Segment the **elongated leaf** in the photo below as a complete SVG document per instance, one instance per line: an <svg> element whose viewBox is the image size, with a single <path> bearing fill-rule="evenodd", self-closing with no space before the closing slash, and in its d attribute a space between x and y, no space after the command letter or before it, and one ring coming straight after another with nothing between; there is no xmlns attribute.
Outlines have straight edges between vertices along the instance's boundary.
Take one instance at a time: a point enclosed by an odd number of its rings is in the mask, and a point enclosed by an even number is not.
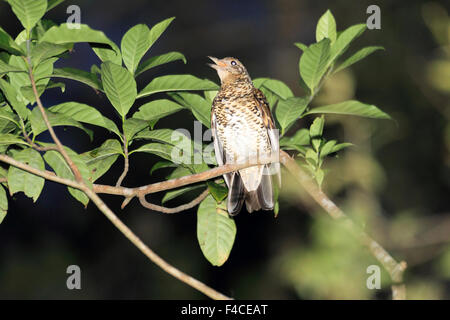
<svg viewBox="0 0 450 320"><path fill-rule="evenodd" d="M130 154L137 152L141 152L150 153L158 156L167 160L172 161L172 162L178 160L172 158L172 154L173 146L167 145L168 144L156 143L150 143L145 145L144 145L134 150L129 153Z"/></svg>
<svg viewBox="0 0 450 320"><path fill-rule="evenodd" d="M123 154L122 147L121 143L117 140L113 139L107 139L101 146L90 151L84 153L80 155L80 156L86 164L89 170L89 181L94 182L99 178L106 173L115 162L119 156Z"/></svg>
<svg viewBox="0 0 450 320"><path fill-rule="evenodd" d="M0 186L0 225L6 216L8 208L8 200L6 194L6 192L3 186Z"/></svg>
<svg viewBox="0 0 450 320"><path fill-rule="evenodd" d="M331 43L334 43L336 39L336 23L334 18L330 10L327 10L321 17L318 22L316 29L316 41L318 42L322 40L323 38L327 38L330 39Z"/></svg>
<svg viewBox="0 0 450 320"><path fill-rule="evenodd" d="M9 73L10 72L26 72L18 67L12 66L6 63L1 60L0 61L0 77L5 74Z"/></svg>
<svg viewBox="0 0 450 320"><path fill-rule="evenodd" d="M218 85L211 81L206 79L200 79L194 76L185 74L187 75L171 75L163 76L155 78L138 94L137 98L141 98L160 92L172 91L205 90L217 90L219 89Z"/></svg>
<svg viewBox="0 0 450 320"><path fill-rule="evenodd" d="M8 0L11 6L13 11L18 18L26 30L31 30L42 17L45 13L47 8L47 0Z"/></svg>
<svg viewBox="0 0 450 320"><path fill-rule="evenodd" d="M350 43L364 32L366 28L366 24L358 24L350 27L345 30L338 36L336 41L333 45L330 51L330 55L329 64L333 63L336 59L346 51Z"/></svg>
<svg viewBox="0 0 450 320"><path fill-rule="evenodd" d="M154 100L141 106L138 111L133 114L133 118L149 121L153 120L157 120L177 112L183 109L183 106L170 100L166 99L162 99L158 100Z"/></svg>
<svg viewBox="0 0 450 320"><path fill-rule="evenodd" d="M175 167L177 166L170 161L159 161L153 165L150 171L150 175L151 175L156 171L160 169L171 167Z"/></svg>
<svg viewBox="0 0 450 320"><path fill-rule="evenodd" d="M136 71L135 74L136 76L152 68L171 62L179 60L182 60L186 65L186 61L187 62L185 57L182 53L178 52L169 52L164 54L152 57L142 63L138 66Z"/></svg>
<svg viewBox="0 0 450 320"><path fill-rule="evenodd" d="M254 85L256 88L260 88L264 87L268 89L279 97L283 99L287 99L294 96L290 88L285 84L282 81L274 79L268 78L257 78L253 80Z"/></svg>
<svg viewBox="0 0 450 320"><path fill-rule="evenodd" d="M75 179L71 170L60 153L56 151L47 151L44 155L44 159L48 164L55 172L59 176L67 179L74 180ZM78 168L81 174L84 181L88 187L92 188L92 184L90 180L90 172L87 166L82 157L73 151L66 147L65 149L69 156L73 161ZM90 199L84 194L86 193L68 186L68 191L75 199L80 201L85 207Z"/></svg>
<svg viewBox="0 0 450 320"><path fill-rule="evenodd" d="M117 134L120 138L121 133L113 121L105 117L96 109L88 105L76 102L66 102L61 104L50 107L48 110L55 113L61 114L71 119L84 123L86 123L102 127Z"/></svg>
<svg viewBox="0 0 450 320"><path fill-rule="evenodd" d="M174 199L182 195L197 189L204 188L204 185L202 184L198 185L188 186L168 191L164 196L161 202L164 204L169 201Z"/></svg>
<svg viewBox="0 0 450 320"><path fill-rule="evenodd" d="M94 89L103 92L103 87L96 75L90 72L85 71L73 68L55 68L51 77L62 78L78 81L90 86Z"/></svg>
<svg viewBox="0 0 450 320"><path fill-rule="evenodd" d="M203 254L210 263L215 266L220 266L224 264L228 258L232 248L236 234L236 226L234 220L229 217L224 204L218 205L212 196L210 194L200 205L197 212L197 237Z"/></svg>
<svg viewBox="0 0 450 320"><path fill-rule="evenodd" d="M305 110L308 104L308 98L303 98L293 97L286 100L283 100L279 102L275 111L276 118L281 127L281 136L294 124L297 119L299 119Z"/></svg>
<svg viewBox="0 0 450 320"><path fill-rule="evenodd" d="M310 141L309 130L305 128L303 128L299 130L291 137L283 137L280 141L280 146L294 146L292 145L306 146L310 144Z"/></svg>
<svg viewBox="0 0 450 320"><path fill-rule="evenodd" d="M148 127L149 125L148 121L146 121L134 118L129 118L124 121L123 126L124 134L129 145L133 139L134 139L136 134L141 131Z"/></svg>
<svg viewBox="0 0 450 320"><path fill-rule="evenodd" d="M36 66L41 62L49 58L60 55L61 54L66 51L70 48L70 45L62 45L45 42L41 42L41 43L36 44L31 51L31 56L32 66Z"/></svg>
<svg viewBox="0 0 450 320"><path fill-rule="evenodd" d="M6 145L20 144L27 145L29 144L17 136L12 134L0 134L0 145Z"/></svg>
<svg viewBox="0 0 450 320"><path fill-rule="evenodd" d="M11 195L22 191L26 196L31 197L35 203L44 187L45 179L10 165L8 172L8 185ZM30 148L13 152L12 157L16 160L39 170L45 170L45 165L40 153Z"/></svg>
<svg viewBox="0 0 450 320"><path fill-rule="evenodd" d="M87 129L80 123L72 118L60 113L55 113L51 111L46 110L47 117L52 127L61 126L71 126L76 127L82 130L88 134L92 141L92 131ZM34 108L30 115L31 126L33 130L33 134L36 136L43 132L47 131L48 129L44 121L41 113L38 108Z"/></svg>
<svg viewBox="0 0 450 320"><path fill-rule="evenodd" d="M330 55L330 41L328 38L324 38L319 42L311 45L301 56L299 65L301 77L309 88L314 92L322 77L326 71Z"/></svg>
<svg viewBox="0 0 450 320"><path fill-rule="evenodd" d="M80 29L72 29L65 23L59 26L55 26L49 29L39 41L44 43L44 41L57 44L65 44L85 42L90 43L94 51L102 61L111 61L120 65L122 60L119 48L101 31L93 30L88 25L80 24ZM108 45L111 48L99 47L94 44Z"/></svg>
<svg viewBox="0 0 450 320"><path fill-rule="evenodd" d="M124 119L136 99L137 92L135 79L130 72L121 66L108 61L102 64L101 68L102 72L101 76L105 92L108 98L114 107L122 117Z"/></svg>
<svg viewBox="0 0 450 320"><path fill-rule="evenodd" d="M175 18L176 17L172 17L167 19L166 19L154 25L151 29L149 34L150 48L157 41L162 34L167 28Z"/></svg>
<svg viewBox="0 0 450 320"><path fill-rule="evenodd" d="M183 105L191 110L196 119L200 121L204 125L210 129L210 122L211 110L212 104L207 101L206 99L199 95L187 92L177 92L170 95L174 100Z"/></svg>
<svg viewBox="0 0 450 320"><path fill-rule="evenodd" d="M24 53L22 49L6 31L0 27L0 49L2 49L12 54L17 55L23 55Z"/></svg>
<svg viewBox="0 0 450 320"><path fill-rule="evenodd" d="M140 24L133 27L126 32L122 39L121 43L121 47L122 57L125 64L128 70L133 74L134 74L139 63L149 48L151 44L150 39L150 30L145 24Z"/></svg>
<svg viewBox="0 0 450 320"><path fill-rule="evenodd" d="M0 111L0 119L4 119L13 123L18 127L20 127L19 122L20 121L18 116L12 112L8 111L4 108L1 108Z"/></svg>
<svg viewBox="0 0 450 320"><path fill-rule="evenodd" d="M328 105L311 109L302 116L305 116L311 114L340 114L360 116L370 118L387 119L391 119L390 116L373 105L365 104L361 102L354 100L350 100L339 103Z"/></svg>
<svg viewBox="0 0 450 320"><path fill-rule="evenodd" d="M22 119L26 119L28 114L25 104L17 99L18 93L14 87L9 83L6 81L2 79L0 79L0 89L12 107Z"/></svg>
<svg viewBox="0 0 450 320"><path fill-rule="evenodd" d="M346 68L363 59L372 53L378 50L384 50L384 48L380 46L370 46L361 49L351 56L344 61L339 67L335 69L334 73Z"/></svg>

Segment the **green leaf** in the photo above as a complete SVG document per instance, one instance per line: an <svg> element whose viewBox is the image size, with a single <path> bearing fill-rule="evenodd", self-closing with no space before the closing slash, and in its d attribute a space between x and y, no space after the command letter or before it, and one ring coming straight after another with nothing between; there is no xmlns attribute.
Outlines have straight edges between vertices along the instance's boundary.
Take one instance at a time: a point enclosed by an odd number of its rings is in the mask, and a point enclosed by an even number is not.
<svg viewBox="0 0 450 320"><path fill-rule="evenodd" d="M151 153L160 157L167 160L172 161L177 160L172 158L172 151L175 147L166 144L158 143L150 143L145 145L144 145L134 150L129 153L131 155L132 153L139 152Z"/></svg>
<svg viewBox="0 0 450 320"><path fill-rule="evenodd" d="M126 32L122 39L121 43L121 47L122 57L125 64L128 70L133 74L134 74L139 63L151 45L150 40L150 29L144 24L138 24L133 27Z"/></svg>
<svg viewBox="0 0 450 320"><path fill-rule="evenodd" d="M204 186L203 184L199 184L199 185L188 186L180 188L173 190L168 191L164 196L161 202L164 204L169 201L186 193L191 191L196 190L200 188L204 188Z"/></svg>
<svg viewBox="0 0 450 320"><path fill-rule="evenodd" d="M210 128L210 124L211 110L212 104L210 103L200 95L187 92L178 92L169 95L179 103L184 105L187 108L191 110L196 119L200 121L204 125L208 128Z"/></svg>
<svg viewBox="0 0 450 320"><path fill-rule="evenodd" d="M18 116L12 112L5 110L5 108L1 108L0 111L0 119L4 119L15 124L18 127L20 127L19 122L20 121Z"/></svg>
<svg viewBox="0 0 450 320"><path fill-rule="evenodd" d="M129 71L121 66L108 61L101 65L102 74L101 76L105 92L111 103L121 116L123 121L132 106L136 98L137 92L135 79Z"/></svg>
<svg viewBox="0 0 450 320"><path fill-rule="evenodd" d="M340 143L342 144L338 144L333 147L330 153L334 153L339 151L347 147L353 146L355 144L349 143Z"/></svg>
<svg viewBox="0 0 450 320"><path fill-rule="evenodd" d="M230 218L223 204L219 206L210 194L200 205L197 212L197 237L203 254L210 263L215 266L220 266L224 264L228 258L232 248L236 234L236 226L234 220Z"/></svg>
<svg viewBox="0 0 450 320"><path fill-rule="evenodd" d="M324 125L324 116L322 115L321 117L317 117L313 122L310 127L309 133L310 133L311 142L313 146L315 151L318 152L319 150L320 145L322 141L321 137L322 137Z"/></svg>
<svg viewBox="0 0 450 320"><path fill-rule="evenodd" d="M157 41L162 34L167 28L175 18L176 17L172 17L167 19L166 19L154 25L151 29L149 34L150 48Z"/></svg>
<svg viewBox="0 0 450 320"><path fill-rule="evenodd" d="M5 188L4 190L3 186L0 186L0 224L1 224L5 217L7 213L8 207L8 200L7 198Z"/></svg>
<svg viewBox="0 0 450 320"><path fill-rule="evenodd" d="M309 88L314 93L316 88L325 72L326 72L330 55L330 41L328 38L324 38L319 42L311 45L301 56L299 65L301 77Z"/></svg>
<svg viewBox="0 0 450 320"><path fill-rule="evenodd" d="M63 114L57 113L47 110L45 112L52 127L61 126L71 126L76 127L82 130L88 134L92 141L92 131L87 129L74 119ZM48 130L47 126L44 121L41 112L38 108L34 108L30 115L30 121L34 136L38 136L39 134Z"/></svg>
<svg viewBox="0 0 450 320"><path fill-rule="evenodd" d="M279 80L268 78L257 78L253 80L254 86L257 88L262 88L262 87L266 88L277 95L279 97L283 99L287 99L292 97L294 96L291 90L286 84Z"/></svg>
<svg viewBox="0 0 450 320"><path fill-rule="evenodd" d="M18 100L17 95L18 97L18 93L14 87L9 83L2 79L0 79L0 89L12 107L22 119L26 119L28 114L26 106L23 102Z"/></svg>
<svg viewBox="0 0 450 320"><path fill-rule="evenodd" d="M293 44L298 47L300 50L305 51L308 49L308 46L300 42L297 42Z"/></svg>
<svg viewBox="0 0 450 320"><path fill-rule="evenodd" d="M299 130L291 137L283 137L280 141L280 145L282 146L286 146L291 144L302 145L309 145L310 141L309 130L305 128L303 128Z"/></svg>
<svg viewBox="0 0 450 320"><path fill-rule="evenodd" d="M311 109L302 116L305 116L311 114L335 114L352 115L365 117L370 118L387 119L391 119L390 116L373 105L365 104L361 102L354 100L349 100L340 103L328 105Z"/></svg>
<svg viewBox="0 0 450 320"><path fill-rule="evenodd" d="M287 130L294 124L297 119L299 119L305 110L308 104L308 98L303 98L293 97L286 100L281 100L278 104L275 113L276 118L281 127L281 136L284 135Z"/></svg>
<svg viewBox="0 0 450 320"><path fill-rule="evenodd" d="M48 0L47 11L47 12L55 7L65 1L66 0Z"/></svg>
<svg viewBox="0 0 450 320"><path fill-rule="evenodd" d="M159 92L176 91L199 90L217 90L219 89L218 85L211 81L206 79L200 79L196 77L191 75L186 74L184 75L168 75L155 78L138 94L137 98L145 97Z"/></svg>
<svg viewBox="0 0 450 320"><path fill-rule="evenodd" d="M329 140L331 141L327 141L321 148L320 153L320 158L323 158L332 152L333 147L335 146L337 141L335 140Z"/></svg>
<svg viewBox="0 0 450 320"><path fill-rule="evenodd" d="M58 176L75 181L73 174L70 168L60 153L52 150L45 153L43 157L48 164L55 172ZM90 180L90 172L83 158L79 155L73 151L66 147L65 149L69 156L73 161L78 168L81 174L84 181L88 187L92 188L92 184ZM75 199L79 201L86 207L89 199L84 192L73 188L68 186L68 191Z"/></svg>
<svg viewBox="0 0 450 320"><path fill-rule="evenodd" d="M336 40L336 23L334 18L330 10L327 10L321 17L318 22L316 29L316 41L318 42L325 38L331 39L330 40L332 45Z"/></svg>
<svg viewBox="0 0 450 320"><path fill-rule="evenodd" d="M317 166L318 162L318 158L317 154L313 149L309 148L306 152L305 154L305 158L308 163L315 167Z"/></svg>
<svg viewBox="0 0 450 320"><path fill-rule="evenodd" d="M55 68L51 77L62 78L78 81L90 86L94 89L103 92L103 87L96 75L90 72L85 71L73 68Z"/></svg>
<svg viewBox="0 0 450 320"><path fill-rule="evenodd" d="M134 118L129 118L124 121L123 126L124 135L125 135L128 145L130 144L133 139L134 139L136 134L141 131L148 127L149 125L148 121L146 121Z"/></svg>
<svg viewBox="0 0 450 320"><path fill-rule="evenodd" d="M210 193L214 198L217 203L220 203L227 197L228 193L228 189L224 186L216 183L212 181L207 181L207 183L208 189Z"/></svg>
<svg viewBox="0 0 450 320"><path fill-rule="evenodd" d="M350 43L364 32L366 28L366 24L358 24L350 27L345 30L338 36L336 41L331 48L330 53L330 57L329 62L332 63L341 55L346 51Z"/></svg>
<svg viewBox="0 0 450 320"><path fill-rule="evenodd" d="M0 77L10 72L26 72L18 67L12 66L6 63L1 60L0 61Z"/></svg>
<svg viewBox="0 0 450 320"><path fill-rule="evenodd" d="M152 57L140 64L137 68L135 74L136 76L150 69L158 66L164 64L179 60L181 60L186 64L187 62L185 57L182 53L176 52L169 52L164 54Z"/></svg>
<svg viewBox="0 0 450 320"><path fill-rule="evenodd" d="M121 64L122 60L121 54L119 48L101 31L93 30L88 25L80 24L80 29L72 29L68 27L68 24L64 23L59 26L55 26L49 29L39 41L44 43L44 41L57 44L67 44L85 42L90 43L94 51L102 61L111 61L117 64ZM97 44L110 46L110 48L100 47Z"/></svg>
<svg viewBox="0 0 450 320"><path fill-rule="evenodd" d="M334 73L346 68L363 59L372 53L378 50L384 50L384 48L380 46L370 46L361 49L351 56L344 61L339 67L335 69Z"/></svg>
<svg viewBox="0 0 450 320"><path fill-rule="evenodd" d="M7 0L11 6L13 11L26 30L30 31L43 16L45 14L47 7L47 0Z"/></svg>
<svg viewBox="0 0 450 320"><path fill-rule="evenodd" d="M117 140L113 139L107 139L101 146L90 151L84 153L80 155L80 156L86 164L89 170L89 181L94 182L99 178L107 172L120 155L123 155L122 147L121 143Z"/></svg>
<svg viewBox="0 0 450 320"><path fill-rule="evenodd" d="M166 99L160 99L158 100L154 100L143 105L139 107L138 111L134 113L132 117L138 119L149 121L158 120L164 117L168 116L181 110L184 108L183 106L170 100Z"/></svg>
<svg viewBox="0 0 450 320"><path fill-rule="evenodd" d="M44 187L45 179L17 168L11 165L8 171L8 185L11 195L21 191L25 193L25 195L32 198L35 203ZM39 152L30 148L13 152L12 157L16 160L39 170L45 170L45 165Z"/></svg>
<svg viewBox="0 0 450 320"><path fill-rule="evenodd" d="M65 44L67 45L62 45L45 42L40 42L42 43L38 43L32 48L31 53L31 58L32 64L33 66L37 66L40 62L44 61L49 58L60 55L61 54L68 50L72 46Z"/></svg>
<svg viewBox="0 0 450 320"><path fill-rule="evenodd" d="M29 144L17 136L12 134L0 134L0 145L4 145L6 146L16 144L20 144L27 145Z"/></svg>
<svg viewBox="0 0 450 320"><path fill-rule="evenodd" d="M88 105L76 102L66 102L61 104L50 107L48 110L55 113L63 115L71 119L84 123L86 123L102 127L117 134L121 138L121 133L113 121L105 117L96 109Z"/></svg>
<svg viewBox="0 0 450 320"><path fill-rule="evenodd" d="M24 53L22 49L12 38L5 30L0 27L0 49L2 49L12 54L20 56L20 55L24 55Z"/></svg>
<svg viewBox="0 0 450 320"><path fill-rule="evenodd" d="M150 175L151 175L156 171L160 169L171 167L175 167L177 166L170 161L159 161L153 165L150 171Z"/></svg>

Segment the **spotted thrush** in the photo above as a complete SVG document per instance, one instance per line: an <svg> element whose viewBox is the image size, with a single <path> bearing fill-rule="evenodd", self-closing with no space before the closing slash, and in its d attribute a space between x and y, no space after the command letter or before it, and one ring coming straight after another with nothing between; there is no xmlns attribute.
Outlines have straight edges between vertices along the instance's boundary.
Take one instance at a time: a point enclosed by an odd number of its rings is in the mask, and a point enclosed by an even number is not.
<svg viewBox="0 0 450 320"><path fill-rule="evenodd" d="M217 164L242 163L263 156L278 155L279 151L278 135L267 100L262 91L254 87L253 83L244 65L237 59L229 57L221 59L209 57L215 64L208 64L216 70L221 81L221 87L213 101L211 113L211 126ZM281 184L279 164L272 166L268 164L250 167L234 172L225 174L224 178L228 187L227 210L230 215L235 215L241 211L244 201L248 212L260 210L272 210L274 206L274 198L272 174L278 175L278 180Z"/></svg>

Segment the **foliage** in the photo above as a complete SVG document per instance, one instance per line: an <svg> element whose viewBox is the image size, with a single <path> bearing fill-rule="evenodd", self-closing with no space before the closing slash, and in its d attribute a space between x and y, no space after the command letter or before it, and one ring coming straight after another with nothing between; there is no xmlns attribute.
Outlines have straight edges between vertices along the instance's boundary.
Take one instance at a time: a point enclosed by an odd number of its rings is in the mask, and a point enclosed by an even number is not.
<svg viewBox="0 0 450 320"><path fill-rule="evenodd" d="M75 80L105 94L116 113L115 119L109 119L93 106L71 101L49 107L46 112L52 126L67 126L77 128L85 132L92 138L91 125L111 131L111 138L81 154L67 148L68 153L78 167L85 182L90 185L106 173L121 156L127 160L134 153L148 153L161 157L164 161L156 163L149 173L162 168L174 168L168 179L186 176L208 170L209 166L203 158L200 162L192 162L196 151L203 151L203 145L170 128L157 128L158 120L182 110L189 110L196 119L209 129L212 98L220 87L212 81L187 74L157 76L142 88L137 87L136 77L157 66L176 61L186 62L184 55L174 51L144 59L158 39L171 24L174 18L164 20L151 27L141 24L134 26L123 35L120 46L111 41L103 32L81 24L79 29L70 28L67 24L58 25L42 18L46 11L63 1L29 0L10 0L11 8L25 29L14 39L0 27L0 144L1 152L41 170L47 165L61 178L75 179L60 153L53 150L39 153L37 146L48 147L40 138L40 134L47 130L43 117L36 105L28 72L34 75L39 96L49 89L60 88L63 92L66 85L54 81L61 78ZM288 86L279 80L264 78L253 79L255 86L263 91L268 100L280 132L281 149L295 151L302 164L320 186L325 178L325 171L322 167L326 158L351 145L324 138L325 114L340 114L382 119L389 119L388 115L375 106L352 100L312 108L310 104L328 76L361 60L382 47L365 47L339 64L340 58L365 30L365 24L354 25L341 32L336 31L336 21L329 10L319 20L316 31L316 42L308 46L301 43L295 43L303 52L299 61L300 82L307 95L297 98ZM164 203L201 187L209 189L210 195L200 204L197 214L197 235L201 250L210 263L219 267L227 260L235 240L236 228L234 220L226 214L224 201L227 191L223 180L168 191L163 198ZM44 186L44 179L11 166L4 173L10 193L22 192L36 202ZM73 68L55 68L55 62L66 57L76 43L88 43L100 60L100 64L92 66L90 70L80 70ZM291 132L298 120L313 114L323 115L314 119L310 127ZM5 217L8 206L5 190L0 186L0 222ZM86 207L89 199L83 192L69 187L69 193ZM165 93L167 97L154 100L155 93ZM148 102L140 104L141 99L147 97L154 98Z"/></svg>

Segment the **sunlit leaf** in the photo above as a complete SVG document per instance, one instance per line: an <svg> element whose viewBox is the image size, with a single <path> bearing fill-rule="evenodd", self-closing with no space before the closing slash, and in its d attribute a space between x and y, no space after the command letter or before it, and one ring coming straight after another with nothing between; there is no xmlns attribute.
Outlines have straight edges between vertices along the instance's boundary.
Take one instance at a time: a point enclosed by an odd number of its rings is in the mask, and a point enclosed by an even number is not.
<svg viewBox="0 0 450 320"><path fill-rule="evenodd" d="M6 216L8 208L8 201L7 197L6 192L3 186L0 186L0 225Z"/></svg>
<svg viewBox="0 0 450 320"><path fill-rule="evenodd" d="M106 173L121 154L123 154L122 147L121 143L117 140L113 139L107 139L101 146L90 151L84 153L80 155L86 164L89 170L89 181L94 182L99 178Z"/></svg>
<svg viewBox="0 0 450 320"><path fill-rule="evenodd" d="M8 0L11 6L13 11L24 27L28 31L32 29L45 13L47 8L47 0Z"/></svg>
<svg viewBox="0 0 450 320"><path fill-rule="evenodd" d="M354 54L348 58L341 64L340 64L338 68L335 69L334 73L346 68L363 59L372 53L378 50L384 50L384 48L380 46L370 46L361 49Z"/></svg>
<svg viewBox="0 0 450 320"><path fill-rule="evenodd" d="M171 75L163 76L155 78L138 94L137 98L145 97L159 92L175 91L200 90L217 90L219 89L218 85L211 81L206 79L200 79L196 77L191 75L186 74L184 75Z"/></svg>
<svg viewBox="0 0 450 320"><path fill-rule="evenodd" d="M12 195L18 192L24 192L25 195L33 199L34 203L37 200L43 188L45 182L44 178L38 176L17 168L11 165L8 171L8 185L11 196ZM30 148L12 152L12 157L19 162L24 163L34 168L42 171L45 170L45 164L39 152Z"/></svg>
<svg viewBox="0 0 450 320"><path fill-rule="evenodd" d="M168 52L168 53L156 56L154 56L143 62L138 66L136 71L135 74L136 76L152 68L171 62L179 60L181 60L186 64L186 60L185 56L181 53L177 52Z"/></svg>
<svg viewBox="0 0 450 320"><path fill-rule="evenodd" d="M108 61L102 64L101 68L102 72L102 81L104 88L106 94L111 103L121 116L123 120L136 99L137 92L135 79L129 71L121 66Z"/></svg>
<svg viewBox="0 0 450 320"><path fill-rule="evenodd" d="M364 32L366 28L366 24L358 24L350 27L345 30L341 33L339 35L330 50L330 60L329 58L330 63L334 62L336 59L346 51L350 43Z"/></svg>
<svg viewBox="0 0 450 320"><path fill-rule="evenodd" d="M335 42L336 38L336 23L334 18L330 10L327 10L321 17L318 22L316 29L316 41L319 42L323 39L326 38L330 39L330 40L332 44Z"/></svg>
<svg viewBox="0 0 450 320"><path fill-rule="evenodd" d="M158 100L154 100L143 105L139 107L138 111L133 114L133 118L149 121L153 120L157 120L177 112L183 109L183 106L170 100L166 99L160 99Z"/></svg>
<svg viewBox="0 0 450 320"><path fill-rule="evenodd" d="M200 205L197 212L197 236L200 247L205 258L214 266L220 266L224 264L228 258L234 242L236 234L236 226L234 220L230 218L224 204L218 205L212 196L210 194Z"/></svg>
<svg viewBox="0 0 450 320"><path fill-rule="evenodd" d="M325 72L326 72L330 55L330 41L328 38L324 38L319 42L311 45L301 56L299 66L300 70L300 74L306 85L310 88L311 92L314 92L321 79Z"/></svg>
<svg viewBox="0 0 450 320"><path fill-rule="evenodd" d="M85 71L73 68L55 68L51 77L62 78L78 81L90 86L94 89L99 91L103 91L102 85L96 75L92 73Z"/></svg>
<svg viewBox="0 0 450 320"><path fill-rule="evenodd" d="M308 98L303 98L293 97L286 100L281 100L278 104L275 111L275 115L277 120L281 127L281 136L294 124L297 119L299 119L305 110L308 104Z"/></svg>
<svg viewBox="0 0 450 320"><path fill-rule="evenodd" d="M186 92L178 92L170 94L170 95L174 100L183 105L187 108L191 110L196 119L200 121L204 125L209 128L210 126L211 109L212 105L206 99L201 96L197 94Z"/></svg>
<svg viewBox="0 0 450 320"><path fill-rule="evenodd" d="M121 45L122 58L128 70L133 74L135 73L136 69L140 62L142 58L145 54L149 48L151 44L150 39L150 29L144 24L138 24L129 29L122 38Z"/></svg>
<svg viewBox="0 0 450 320"><path fill-rule="evenodd" d="M365 104L361 102L354 100L349 100L340 103L323 106L311 109L302 116L305 116L311 114L335 114L352 115L365 117L370 118L387 119L391 119L390 116L373 105Z"/></svg>

